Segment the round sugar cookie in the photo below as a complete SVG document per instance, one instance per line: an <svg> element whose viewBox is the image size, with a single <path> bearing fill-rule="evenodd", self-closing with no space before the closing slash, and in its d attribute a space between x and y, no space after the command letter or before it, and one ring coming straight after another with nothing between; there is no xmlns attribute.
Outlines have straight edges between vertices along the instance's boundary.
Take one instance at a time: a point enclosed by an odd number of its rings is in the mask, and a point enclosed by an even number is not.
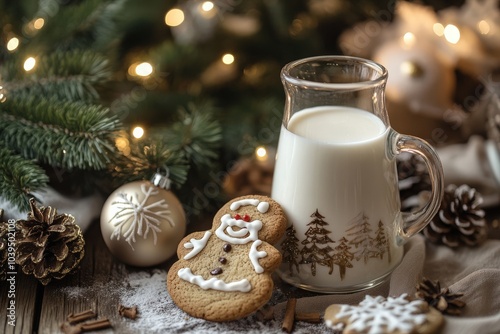
<svg viewBox="0 0 500 334"><path fill-rule="evenodd" d="M326 326L345 334L427 334L438 333L444 321L442 314L422 300L410 300L407 294L403 294L397 297L368 296L356 306L336 304L331 305L326 309L324 317Z"/></svg>

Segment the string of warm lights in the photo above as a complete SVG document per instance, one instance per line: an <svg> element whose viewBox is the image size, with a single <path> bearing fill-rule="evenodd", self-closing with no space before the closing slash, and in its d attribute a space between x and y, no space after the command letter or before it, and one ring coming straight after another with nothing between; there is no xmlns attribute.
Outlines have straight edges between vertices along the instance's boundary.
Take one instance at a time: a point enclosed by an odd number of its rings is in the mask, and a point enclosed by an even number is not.
<svg viewBox="0 0 500 334"><path fill-rule="evenodd" d="M32 36L36 34L40 30L44 27L45 23L45 19L41 17L37 17L25 24L23 28L23 33L27 36ZM15 36L11 33L8 33L12 36L7 40L6 47L7 50L12 53L17 51L21 45L21 41L19 37ZM23 64L23 68L26 72L30 72L35 68L36 64L36 59L32 56L28 56L25 60Z"/></svg>
<svg viewBox="0 0 500 334"><path fill-rule="evenodd" d="M209 20L218 14L222 14L223 8L218 7L220 4L209 1L201 1L198 3L191 2L189 7L186 3L180 3L176 6L166 11L164 18L165 25L170 28L176 28L189 23L188 21L193 19L193 15L197 14L196 18ZM462 39L467 39L461 33L461 28L449 22L442 24L439 20L432 25L432 30L437 37L441 37L450 44L455 45L460 43ZM157 73L155 64L151 61L147 59L137 59L129 65L127 73L130 79L143 81L149 78ZM230 52L226 52L221 55L212 66L217 69L216 73L220 73L235 71L236 56ZM46 25L46 20L41 17L37 17L25 24L24 29L25 36L32 36ZM408 31L402 35L402 45L409 48L414 47L421 36L416 32ZM7 43L7 51L14 52L18 49L22 42L17 36L12 36ZM491 33L491 27L487 20L482 19L477 22L477 28L480 33L484 35ZM37 63L36 57L30 56L23 62L23 67L26 72L34 71ZM131 134L133 138L138 139L143 138L146 132L143 126L139 125L131 126ZM404 62L401 68L402 72L412 74L419 70L410 62ZM266 155L265 147L257 147L255 152L257 159L261 154ZM305 18L301 16L293 20L293 25L296 26L304 23ZM442 20L443 23L448 20Z"/></svg>
<svg viewBox="0 0 500 334"><path fill-rule="evenodd" d="M146 79L155 74L155 65L148 61L137 61L128 66L128 73L131 78ZM185 25L186 15L187 15L183 9L178 7L175 7L170 9L166 12L164 20L166 25L171 28L179 27L184 23ZM211 19L219 10L215 4L211 1L204 1L199 4L196 9L202 18ZM229 66L234 65L236 59L233 53L225 53L220 58L219 63L214 64L222 73L224 70L224 66ZM145 131L143 127L137 125L132 128L131 133L134 138L139 139L145 135Z"/></svg>

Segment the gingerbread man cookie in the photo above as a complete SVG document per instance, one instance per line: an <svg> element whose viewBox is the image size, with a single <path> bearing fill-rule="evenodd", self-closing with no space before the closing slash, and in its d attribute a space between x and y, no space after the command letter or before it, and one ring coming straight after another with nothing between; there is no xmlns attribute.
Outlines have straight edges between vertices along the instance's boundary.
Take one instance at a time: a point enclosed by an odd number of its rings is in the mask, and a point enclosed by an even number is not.
<svg viewBox="0 0 500 334"><path fill-rule="evenodd" d="M255 195L239 197L225 204L215 215L211 230L193 233L185 237L178 246L177 253L179 260L172 265L167 276L167 288L176 305L190 315L212 321L230 321L244 317L259 309L270 299L274 287L271 275L281 262L281 253L271 245L278 241L285 232L287 218L278 203L268 197Z"/></svg>

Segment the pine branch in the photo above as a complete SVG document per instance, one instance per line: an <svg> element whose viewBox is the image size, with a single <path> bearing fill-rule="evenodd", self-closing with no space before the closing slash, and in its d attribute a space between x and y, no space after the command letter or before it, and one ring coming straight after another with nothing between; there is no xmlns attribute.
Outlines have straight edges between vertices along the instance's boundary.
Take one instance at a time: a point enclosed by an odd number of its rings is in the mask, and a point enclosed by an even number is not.
<svg viewBox="0 0 500 334"><path fill-rule="evenodd" d="M116 46L117 42L123 37L124 32L120 30L118 24L117 24L123 10L127 8L126 6L129 0L116 0L101 6L101 14L97 16L95 21L91 26L92 32L94 38L93 47L97 50L110 50L112 46Z"/></svg>
<svg viewBox="0 0 500 334"><path fill-rule="evenodd" d="M283 101L274 97L248 96L247 97L241 96L238 100L238 104L234 103L225 109L223 134L224 138L224 147L228 148L231 154L247 156L253 154L257 146L264 145L277 145L282 118L283 108ZM234 145L235 142L240 145Z"/></svg>
<svg viewBox="0 0 500 334"><path fill-rule="evenodd" d="M18 155L14 154L5 147L5 143L0 142L0 195L17 207L24 211L29 209L29 196L30 192L41 188L47 185L48 179L43 169L36 165L33 161L27 160Z"/></svg>
<svg viewBox="0 0 500 334"><path fill-rule="evenodd" d="M204 57L200 57L200 50L198 46L178 44L168 39L148 53L151 59L158 67L160 73L169 73L169 75L165 78L172 87L183 87L187 81L199 80L200 75L213 60L213 55L204 52Z"/></svg>
<svg viewBox="0 0 500 334"><path fill-rule="evenodd" d="M174 186L178 188L186 182L189 169L189 163L181 152L172 150L160 141L154 138L138 141L131 138L122 133L119 139L125 144L121 148L123 153L127 153L117 163L113 171L113 177L119 179L121 183L144 179L150 179L156 171L168 169L170 178ZM126 151L130 148L130 152Z"/></svg>
<svg viewBox="0 0 500 334"><path fill-rule="evenodd" d="M114 139L115 133L119 130L120 124L116 117L111 115L108 109L100 106L86 104L79 102L63 102L32 97L24 99L9 99L0 106L0 139L4 141L9 148L19 153L27 159L36 159L51 166L70 169L74 168L99 170L106 168L107 164L111 162L116 150Z"/></svg>
<svg viewBox="0 0 500 334"><path fill-rule="evenodd" d="M65 100L73 101L78 100L91 102L96 101L99 97L96 87L110 80L112 74L108 60L104 57L92 51L70 51L68 52L55 52L47 56L41 56L37 61L37 65L33 72L28 73L22 70L21 57L17 57L3 66L1 71L1 75L4 81L4 88L13 96L16 94L25 94L43 96L53 96Z"/></svg>
<svg viewBox="0 0 500 334"><path fill-rule="evenodd" d="M180 121L175 123L165 132L164 137L165 142L174 150L178 150L183 151L187 159L195 166L200 169L212 166L219 156L218 151L220 147L222 138L222 131L220 123L213 116L214 108L211 103L203 103L198 105L191 103L187 108L180 111Z"/></svg>
<svg viewBox="0 0 500 334"><path fill-rule="evenodd" d="M47 19L44 27L37 33L36 38L30 41L29 49L38 53L44 50L58 49L62 50L79 49L87 49L91 47L95 37L93 30L101 15L106 14L106 7L114 1L90 0L79 1L75 4L60 6L58 13L54 16ZM120 0L115 2L122 2Z"/></svg>

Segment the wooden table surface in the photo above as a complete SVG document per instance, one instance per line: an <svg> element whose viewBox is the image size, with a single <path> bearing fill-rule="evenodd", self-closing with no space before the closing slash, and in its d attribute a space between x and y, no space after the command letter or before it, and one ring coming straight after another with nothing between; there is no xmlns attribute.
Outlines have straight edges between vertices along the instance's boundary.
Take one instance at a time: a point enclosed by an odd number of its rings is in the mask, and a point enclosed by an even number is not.
<svg viewBox="0 0 500 334"><path fill-rule="evenodd" d="M131 320L123 318L118 314L119 298L118 294L98 294L99 289L91 289L92 286L104 286L113 282L119 284L124 281L129 273L154 268L135 268L125 265L114 258L106 247L100 232L99 222L95 220L84 234L85 244L85 255L80 264L79 270L59 281L53 281L46 286L41 285L34 277L24 275L18 267L15 284L15 327L8 324L8 312L7 307L11 299L8 294L11 285L1 282L0 291L0 333L8 334L13 333L42 333L46 334L61 333L60 327L69 314L85 311L90 309L97 313L99 318L105 317L109 319L113 326L113 330L98 331L101 333L134 333L134 330L127 327ZM202 219L188 226L188 234L193 230L201 230L209 228L209 219ZM85 295L80 298L68 298L68 294L61 291L76 291L84 286ZM155 268L167 269L175 261L175 257Z"/></svg>
<svg viewBox="0 0 500 334"><path fill-rule="evenodd" d="M96 312L99 318L104 317L108 318L113 326L112 330L99 331L99 333L136 333L130 326L130 320L123 318L118 314L119 298L118 294L106 294L98 293L99 289L87 288L94 286L104 286L113 282L120 284L125 281L130 273L147 270L143 268L135 268L129 267L114 259L106 247L102 238L98 221L92 223L84 235L86 241L85 254L79 270L75 274L70 275L59 281L54 281L45 287L32 277L27 276L20 272L16 274L15 289L15 326L10 326L7 322L7 312L9 285L2 282L0 289L0 333L51 333L61 333L60 327L69 314L81 312L90 309ZM193 223L188 226L188 232L208 229L211 220L205 219L198 223ZM84 295L77 298L68 298L68 294L61 291L77 290L82 287L86 287ZM500 217L500 208L488 213L488 220L490 224L494 221L497 225ZM175 261L175 257L155 268L167 269ZM493 233L499 234L500 229L496 229Z"/></svg>

